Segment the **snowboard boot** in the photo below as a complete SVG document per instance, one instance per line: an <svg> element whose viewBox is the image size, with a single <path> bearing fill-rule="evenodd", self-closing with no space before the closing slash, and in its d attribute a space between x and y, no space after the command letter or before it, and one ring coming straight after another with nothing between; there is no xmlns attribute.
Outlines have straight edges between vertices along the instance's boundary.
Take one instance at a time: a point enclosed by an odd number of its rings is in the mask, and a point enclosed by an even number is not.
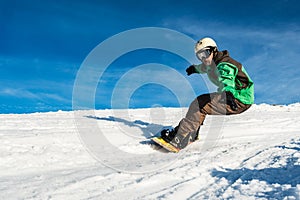
<svg viewBox="0 0 300 200"><path fill-rule="evenodd" d="M183 136L179 134L177 134L178 127L174 128L176 129L166 129L161 131L161 138L164 139L164 140L177 148L182 149L186 147L189 144L199 139L198 137L198 133L199 129L196 131L190 133L186 136Z"/></svg>
<svg viewBox="0 0 300 200"><path fill-rule="evenodd" d="M165 129L161 131L161 138L167 142L170 143L174 138L177 132L175 129L177 128L174 129Z"/></svg>

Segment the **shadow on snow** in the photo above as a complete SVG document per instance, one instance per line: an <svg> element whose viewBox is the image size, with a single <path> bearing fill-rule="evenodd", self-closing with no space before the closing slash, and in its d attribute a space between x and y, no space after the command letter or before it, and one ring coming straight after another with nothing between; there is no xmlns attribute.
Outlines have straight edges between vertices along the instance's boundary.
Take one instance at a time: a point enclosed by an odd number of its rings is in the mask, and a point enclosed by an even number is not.
<svg viewBox="0 0 300 200"><path fill-rule="evenodd" d="M111 116L107 117L88 116L87 116L84 116L91 119L107 121L122 123L127 126L130 127L135 127L140 128L143 133L143 136L148 139L155 136L160 135L160 131L165 128L169 128L171 127L166 127L162 125L158 124L151 123L145 122L141 120L137 120L131 121L124 119L116 117Z"/></svg>

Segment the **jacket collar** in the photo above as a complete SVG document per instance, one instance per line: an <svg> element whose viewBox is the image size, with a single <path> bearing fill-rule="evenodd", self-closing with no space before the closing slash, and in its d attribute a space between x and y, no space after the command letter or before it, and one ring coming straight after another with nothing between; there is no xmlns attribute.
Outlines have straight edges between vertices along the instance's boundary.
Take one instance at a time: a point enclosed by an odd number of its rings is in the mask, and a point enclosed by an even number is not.
<svg viewBox="0 0 300 200"><path fill-rule="evenodd" d="M226 50L222 51L216 51L218 52L214 55L213 59L216 65L217 65L223 60L225 59L223 58L229 57L229 52Z"/></svg>

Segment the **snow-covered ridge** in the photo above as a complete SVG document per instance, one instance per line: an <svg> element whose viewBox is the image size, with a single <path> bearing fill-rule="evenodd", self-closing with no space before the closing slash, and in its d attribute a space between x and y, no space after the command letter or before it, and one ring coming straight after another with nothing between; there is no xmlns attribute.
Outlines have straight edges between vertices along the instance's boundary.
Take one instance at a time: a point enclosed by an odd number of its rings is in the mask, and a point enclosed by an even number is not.
<svg viewBox="0 0 300 200"><path fill-rule="evenodd" d="M253 105L249 110L242 114L233 116L209 116L200 131L200 141L193 144L178 154L164 153L152 148L147 139L158 132L164 126L175 126L184 115L188 108L163 108L116 110L75 111L69 112L62 111L56 112L25 114L6 114L0 115L0 199L157 199L300 199L300 103L288 105ZM96 159L91 150L82 139L83 130L101 132L109 145L104 145L103 153L104 157ZM96 124L97 128L89 127L89 123ZM100 141L99 146L103 145Z"/></svg>

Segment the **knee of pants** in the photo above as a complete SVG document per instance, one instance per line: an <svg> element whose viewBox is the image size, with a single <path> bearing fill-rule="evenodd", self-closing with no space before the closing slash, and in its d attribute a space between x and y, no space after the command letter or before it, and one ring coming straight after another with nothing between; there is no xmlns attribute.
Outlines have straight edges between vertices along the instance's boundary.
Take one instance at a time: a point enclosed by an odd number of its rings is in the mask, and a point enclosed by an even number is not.
<svg viewBox="0 0 300 200"><path fill-rule="evenodd" d="M200 111L199 103L197 99L197 98L194 100L193 100L189 107L188 113L191 113L189 114L194 113Z"/></svg>
<svg viewBox="0 0 300 200"><path fill-rule="evenodd" d="M191 119L194 121L197 120L197 122L200 116L200 109L199 104L196 98L190 105L187 113L186 114L186 118Z"/></svg>
<svg viewBox="0 0 300 200"><path fill-rule="evenodd" d="M198 109L199 111L199 103L197 99L197 98L193 100L190 105L189 108Z"/></svg>

